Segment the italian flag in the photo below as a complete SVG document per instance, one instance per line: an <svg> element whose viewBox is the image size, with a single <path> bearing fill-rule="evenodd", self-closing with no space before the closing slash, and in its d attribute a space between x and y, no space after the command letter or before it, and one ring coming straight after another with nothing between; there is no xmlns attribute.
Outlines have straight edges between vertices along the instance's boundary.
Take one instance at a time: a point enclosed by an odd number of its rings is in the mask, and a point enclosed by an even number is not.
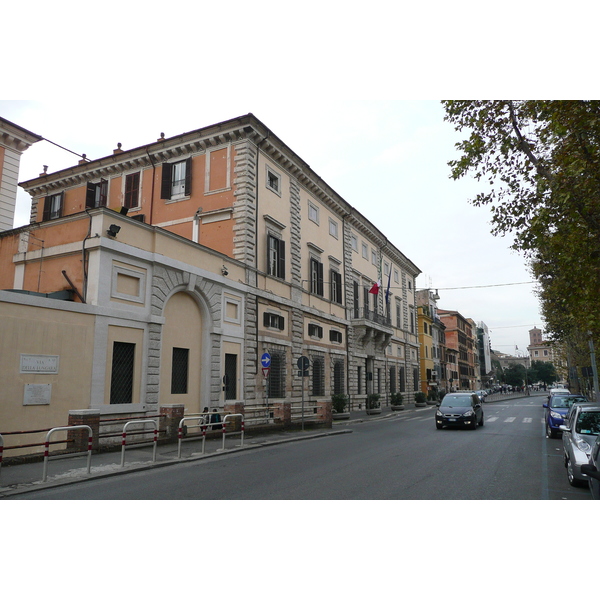
<svg viewBox="0 0 600 600"><path fill-rule="evenodd" d="M379 279L372 287L369 291L369 293L377 295L379 292L379 291L381 284L381 279Z"/></svg>

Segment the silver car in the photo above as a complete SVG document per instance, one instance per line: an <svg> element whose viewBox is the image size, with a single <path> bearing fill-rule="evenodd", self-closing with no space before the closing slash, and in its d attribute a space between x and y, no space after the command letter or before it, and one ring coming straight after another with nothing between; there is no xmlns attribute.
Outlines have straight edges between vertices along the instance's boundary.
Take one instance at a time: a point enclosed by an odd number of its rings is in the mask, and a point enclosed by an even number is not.
<svg viewBox="0 0 600 600"><path fill-rule="evenodd" d="M600 404L596 403L573 404L566 423L560 426L563 436L564 463L567 470L568 481L571 485L576 486L587 482L588 476L582 472L581 467L589 463L592 446L600 432Z"/></svg>

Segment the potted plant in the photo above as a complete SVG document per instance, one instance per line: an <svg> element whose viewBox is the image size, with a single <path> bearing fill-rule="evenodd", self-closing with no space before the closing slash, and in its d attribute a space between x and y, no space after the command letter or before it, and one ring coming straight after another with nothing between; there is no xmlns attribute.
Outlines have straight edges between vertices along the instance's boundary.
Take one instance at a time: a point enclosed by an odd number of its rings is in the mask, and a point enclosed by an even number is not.
<svg viewBox="0 0 600 600"><path fill-rule="evenodd" d="M427 406L427 398L424 392L419 392L415 393L414 399L416 408L417 407L423 407Z"/></svg>
<svg viewBox="0 0 600 600"><path fill-rule="evenodd" d="M367 396L366 401L366 410L367 414L381 414L380 395L373 393Z"/></svg>
<svg viewBox="0 0 600 600"><path fill-rule="evenodd" d="M430 405L436 405L439 401L439 395L437 390L436 389L432 389L428 391L427 400L427 404Z"/></svg>
<svg viewBox="0 0 600 600"><path fill-rule="evenodd" d="M393 411L397 411L404 410L403 398L402 394L398 392L393 392L390 397L391 408Z"/></svg>
<svg viewBox="0 0 600 600"><path fill-rule="evenodd" d="M350 413L345 411L348 403L348 397L344 394L334 394L332 397L332 416L334 420L347 419L350 417Z"/></svg>

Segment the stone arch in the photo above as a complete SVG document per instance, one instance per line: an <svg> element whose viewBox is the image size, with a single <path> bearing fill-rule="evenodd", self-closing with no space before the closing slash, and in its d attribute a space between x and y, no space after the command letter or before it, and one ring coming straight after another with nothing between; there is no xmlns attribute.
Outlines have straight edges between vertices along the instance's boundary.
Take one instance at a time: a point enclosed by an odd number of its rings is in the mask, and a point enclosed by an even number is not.
<svg viewBox="0 0 600 600"><path fill-rule="evenodd" d="M213 356L219 356L221 341L220 336L222 287L213 282L186 272L160 268L154 272L152 295L152 314L157 318L150 328L149 382L154 383L148 394L156 394L156 404L184 404L188 413L200 412L204 406L211 406L212 394L218 393L220 365L214 363ZM172 382L173 348L188 349L188 393L172 393ZM150 369L154 369L154 378Z"/></svg>

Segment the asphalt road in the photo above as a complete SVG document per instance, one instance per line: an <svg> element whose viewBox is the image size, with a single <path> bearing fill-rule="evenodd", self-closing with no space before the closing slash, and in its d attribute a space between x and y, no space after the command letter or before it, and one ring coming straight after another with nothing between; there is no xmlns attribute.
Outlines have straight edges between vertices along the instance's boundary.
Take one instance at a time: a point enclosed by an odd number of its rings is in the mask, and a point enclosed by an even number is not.
<svg viewBox="0 0 600 600"><path fill-rule="evenodd" d="M444 500L492 499L499 500L590 499L588 488L573 488L568 483L562 460L562 440L545 438L543 422L543 395L484 405L485 425L476 430L436 429L434 422L435 406L388 419L334 426L352 428L351 434L297 442L222 456L200 461L77 483L71 485L19 495L17 499L187 499L226 500L342 499L371 500L379 499Z"/></svg>

